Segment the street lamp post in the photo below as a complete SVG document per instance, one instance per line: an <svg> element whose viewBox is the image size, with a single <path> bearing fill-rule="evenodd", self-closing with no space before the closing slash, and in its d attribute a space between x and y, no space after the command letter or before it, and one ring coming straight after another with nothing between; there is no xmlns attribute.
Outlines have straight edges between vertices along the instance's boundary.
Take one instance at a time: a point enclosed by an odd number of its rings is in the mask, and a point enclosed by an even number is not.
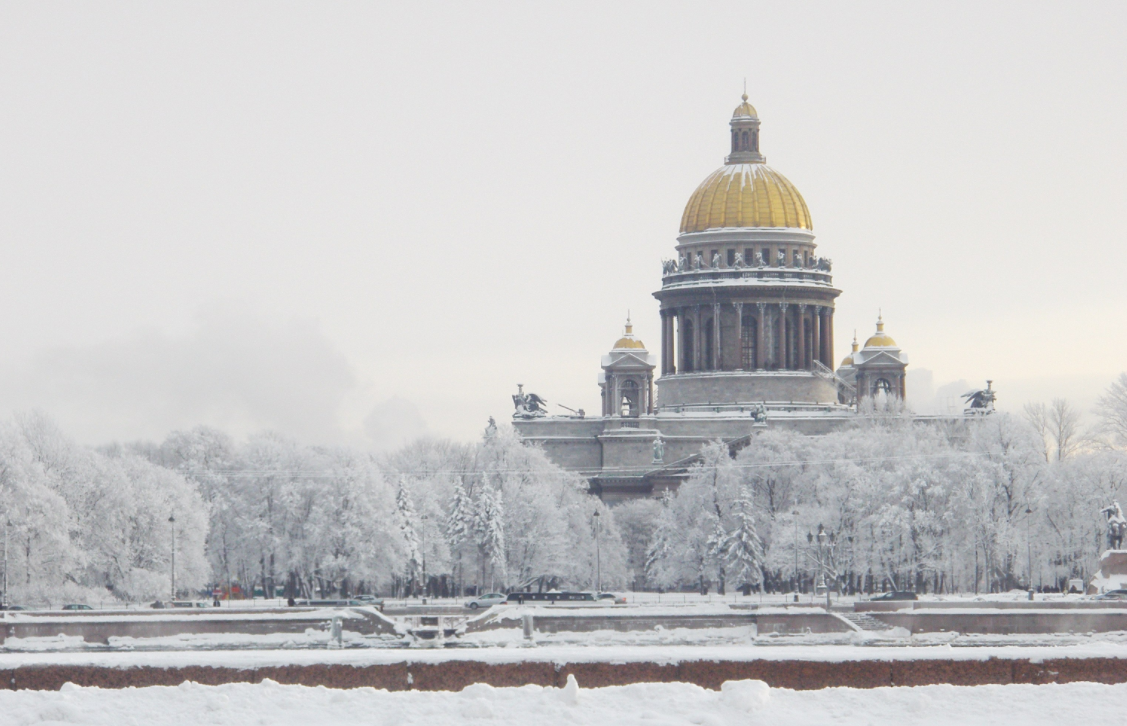
<svg viewBox="0 0 1127 726"><path fill-rule="evenodd" d="M1026 517L1027 543L1027 570L1029 599L1033 601L1033 579L1031 553L1031 538L1030 527L1032 510L1028 505L1025 511Z"/></svg>
<svg viewBox="0 0 1127 726"><path fill-rule="evenodd" d="M428 520L428 515L424 514L420 517L423 524L421 528L422 562L423 603L426 604L426 598L428 594L428 586L426 567L426 524Z"/></svg>
<svg viewBox="0 0 1127 726"><path fill-rule="evenodd" d="M837 576L831 569L832 554L835 546L835 536L825 531L824 525L819 524L817 535L808 532L807 536L808 542L814 546L816 559L816 564L818 568L818 575L815 585L815 596L819 587L824 588L826 597L826 606L828 610L831 605L831 596L827 575Z"/></svg>
<svg viewBox="0 0 1127 726"><path fill-rule="evenodd" d="M792 513L794 529L795 581L794 602L798 602L798 594L800 590L799 569L799 551L798 528L797 518L799 513L797 507L797 499Z"/></svg>
<svg viewBox="0 0 1127 726"><path fill-rule="evenodd" d="M176 579L175 556L176 550L175 546L176 542L175 531L175 518L173 512L168 519L171 527L171 551L170 574L170 590L171 588L170 600L175 600L176 594Z"/></svg>
<svg viewBox="0 0 1127 726"><path fill-rule="evenodd" d="M601 560L600 537L601 526L600 513L597 508L594 512L595 528L596 560L596 593L601 592Z"/></svg>
<svg viewBox="0 0 1127 726"><path fill-rule="evenodd" d="M0 604L8 604L8 548L10 521L6 518L4 534L5 534L4 541L3 563L4 567L3 574L3 586L2 599L0 599Z"/></svg>

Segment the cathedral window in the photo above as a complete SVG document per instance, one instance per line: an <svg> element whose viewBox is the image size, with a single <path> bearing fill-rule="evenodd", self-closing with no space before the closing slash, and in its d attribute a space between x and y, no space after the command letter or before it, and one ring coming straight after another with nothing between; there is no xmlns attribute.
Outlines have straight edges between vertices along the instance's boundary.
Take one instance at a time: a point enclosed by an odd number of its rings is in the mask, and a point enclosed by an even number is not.
<svg viewBox="0 0 1127 726"><path fill-rule="evenodd" d="M883 393L891 395L892 391L892 385L888 379L882 377L877 379L874 382L872 390L874 394Z"/></svg>
<svg viewBox="0 0 1127 726"><path fill-rule="evenodd" d="M774 263L770 253L772 251L767 246L762 249L762 255L765 262L768 266L772 266Z"/></svg>
<svg viewBox="0 0 1127 726"><path fill-rule="evenodd" d="M744 249L744 258L745 262L748 266L752 266L755 262L754 257L754 249L749 247Z"/></svg>
<svg viewBox="0 0 1127 726"><path fill-rule="evenodd" d="M752 132L751 137L751 151L758 152L759 148L758 147L758 132Z"/></svg>
<svg viewBox="0 0 1127 726"><path fill-rule="evenodd" d="M735 250L730 247L727 251L727 263L728 267L734 266L735 260Z"/></svg>
<svg viewBox="0 0 1127 726"><path fill-rule="evenodd" d="M745 370L756 370L757 320L750 315L743 318L742 323L741 368Z"/></svg>
<svg viewBox="0 0 1127 726"><path fill-rule="evenodd" d="M748 136L748 132L743 130L742 135L742 142L741 149L745 151L749 149Z"/></svg>

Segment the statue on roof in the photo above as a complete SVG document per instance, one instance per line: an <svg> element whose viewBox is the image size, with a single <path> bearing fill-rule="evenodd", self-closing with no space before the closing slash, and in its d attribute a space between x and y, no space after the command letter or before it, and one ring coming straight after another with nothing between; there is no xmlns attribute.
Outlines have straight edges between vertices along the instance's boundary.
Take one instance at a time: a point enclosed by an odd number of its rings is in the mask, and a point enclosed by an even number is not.
<svg viewBox="0 0 1127 726"><path fill-rule="evenodd" d="M530 419L543 417L547 415L546 405L547 401L535 393L525 393L523 390L523 384L518 384L518 393L512 396L515 408L513 419Z"/></svg>
<svg viewBox="0 0 1127 726"><path fill-rule="evenodd" d="M988 380L986 389L971 391L962 396L966 401L967 405L965 412L969 414L981 414L983 415L993 413L995 409L996 393L992 388L992 381Z"/></svg>
<svg viewBox="0 0 1127 726"><path fill-rule="evenodd" d="M664 443L659 431L653 443L653 459L652 463L658 464L663 462L664 454Z"/></svg>
<svg viewBox="0 0 1127 726"><path fill-rule="evenodd" d="M721 261L720 256L718 252L714 252L712 256L712 260L711 265L713 269L719 269Z"/></svg>
<svg viewBox="0 0 1127 726"><path fill-rule="evenodd" d="M793 267L798 268L803 267L802 256L800 252L796 250L793 253Z"/></svg>
<svg viewBox="0 0 1127 726"><path fill-rule="evenodd" d="M777 252L777 264L780 268L786 266L786 255L784 250L780 249Z"/></svg>
<svg viewBox="0 0 1127 726"><path fill-rule="evenodd" d="M767 409L763 403L759 403L752 407L750 414L754 425L761 426L765 426L767 422Z"/></svg>
<svg viewBox="0 0 1127 726"><path fill-rule="evenodd" d="M766 266L766 264L762 252L756 250L755 255L755 263L757 267L761 268Z"/></svg>
<svg viewBox="0 0 1127 726"><path fill-rule="evenodd" d="M733 266L738 269L745 267L744 259L742 253L736 252L734 256L734 262Z"/></svg>

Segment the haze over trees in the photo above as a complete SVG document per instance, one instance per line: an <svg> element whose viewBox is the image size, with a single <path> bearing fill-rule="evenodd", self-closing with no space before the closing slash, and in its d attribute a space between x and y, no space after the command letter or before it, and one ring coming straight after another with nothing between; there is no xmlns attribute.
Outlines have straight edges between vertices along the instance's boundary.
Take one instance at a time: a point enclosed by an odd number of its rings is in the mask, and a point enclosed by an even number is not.
<svg viewBox="0 0 1127 726"><path fill-rule="evenodd" d="M768 429L735 454L719 441L704 447L699 462L678 492L610 507L588 494L583 479L552 464L540 449L523 445L512 429L491 427L473 444L422 438L382 458L345 448L308 446L268 432L240 441L206 427L173 433L159 444L112 445L96 449L76 445L43 414L22 415L0 425L0 523L3 527L9 602L56 605L65 601L150 600L169 596L174 515L177 588L187 596L212 586L316 598L357 594L456 596L465 592L525 588L761 589L786 592L811 588L817 554L812 538L820 524L835 537L831 573L845 590L997 591L1030 586L1057 587L1092 574L1105 543L1101 508L1123 495L1127 477L1127 379L1124 374L1098 403L1094 428L1083 429L1078 412L1064 400L1027 408L1020 416L1004 414L926 423L894 409L866 409L853 426L822 437Z"/></svg>

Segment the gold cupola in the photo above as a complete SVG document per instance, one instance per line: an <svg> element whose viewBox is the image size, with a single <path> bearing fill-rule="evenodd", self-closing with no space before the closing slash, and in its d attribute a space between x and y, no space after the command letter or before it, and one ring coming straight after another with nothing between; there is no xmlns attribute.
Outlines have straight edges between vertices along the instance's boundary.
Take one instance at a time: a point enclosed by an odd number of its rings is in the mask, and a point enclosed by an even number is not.
<svg viewBox="0 0 1127 726"><path fill-rule="evenodd" d="M636 338L633 333L632 324L629 315L628 315L623 336L617 340L612 350L635 349L645 350L643 342Z"/></svg>
<svg viewBox="0 0 1127 726"><path fill-rule="evenodd" d="M685 208L680 228L682 234L722 228L792 228L812 230L812 223L806 203L794 185L781 174L766 165L765 158L759 151L759 117L744 93L730 120L731 138L731 152L725 159L725 165L707 177L694 192Z"/></svg>
<svg viewBox="0 0 1127 726"><path fill-rule="evenodd" d="M897 347L896 343L884 329L884 325L882 315L878 313L878 320L876 326L876 333L865 341L864 348L878 347Z"/></svg>

